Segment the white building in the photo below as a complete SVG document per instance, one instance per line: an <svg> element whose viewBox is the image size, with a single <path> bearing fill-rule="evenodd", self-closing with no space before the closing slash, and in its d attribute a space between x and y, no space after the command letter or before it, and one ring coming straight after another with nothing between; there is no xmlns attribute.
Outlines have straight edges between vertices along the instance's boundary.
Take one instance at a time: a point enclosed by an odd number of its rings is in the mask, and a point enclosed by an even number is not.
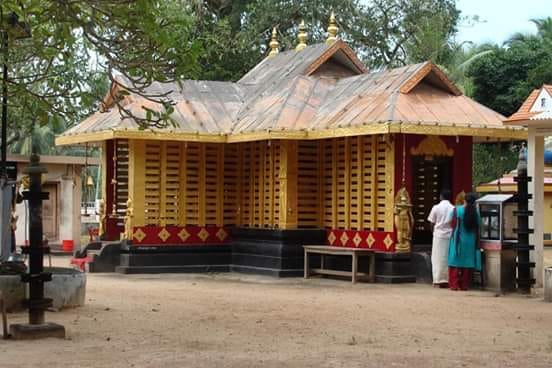
<svg viewBox="0 0 552 368"><path fill-rule="evenodd" d="M49 193L49 199L43 202L43 229L44 235L53 249L58 248L63 240L73 240L75 248L80 247L81 229L81 210L82 192L81 173L87 162L90 166L99 164L98 158L91 157L63 156L55 156L41 155L40 161L48 170L43 181L43 191ZM22 202L16 205L16 212L18 216L16 235L16 246L24 245L28 239L28 220L27 201ZM28 164L30 157L23 155L8 155L7 159L10 165L17 167L17 181L24 175L23 171Z"/></svg>

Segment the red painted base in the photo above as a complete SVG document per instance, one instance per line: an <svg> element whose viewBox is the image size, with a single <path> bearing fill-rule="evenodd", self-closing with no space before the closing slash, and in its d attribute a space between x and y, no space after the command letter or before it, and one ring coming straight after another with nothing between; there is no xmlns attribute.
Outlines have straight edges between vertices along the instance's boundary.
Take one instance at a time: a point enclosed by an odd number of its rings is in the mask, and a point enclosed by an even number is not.
<svg viewBox="0 0 552 368"><path fill-rule="evenodd" d="M182 245L191 244L196 245L207 244L211 245L216 244L225 244L230 242L230 229L228 228L213 226L207 226L203 227L197 226L187 226L183 227L177 226L167 226L163 227L157 226L145 226L141 227L134 227L133 232L133 245L155 245L159 246L174 245Z"/></svg>
<svg viewBox="0 0 552 368"><path fill-rule="evenodd" d="M367 248L385 252L395 252L396 235L392 232L370 231L344 230L336 229L327 230L327 241L329 245L333 246L350 247Z"/></svg>

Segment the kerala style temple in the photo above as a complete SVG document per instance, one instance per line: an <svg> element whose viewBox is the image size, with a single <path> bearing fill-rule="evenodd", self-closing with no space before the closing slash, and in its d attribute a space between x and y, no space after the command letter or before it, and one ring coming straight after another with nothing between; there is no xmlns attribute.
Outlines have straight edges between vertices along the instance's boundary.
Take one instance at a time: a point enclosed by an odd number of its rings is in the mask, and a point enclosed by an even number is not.
<svg viewBox="0 0 552 368"><path fill-rule="evenodd" d="M268 56L236 82L187 80L176 83L153 83L145 93L155 95L166 95L174 102L173 127L141 129L133 118L123 116L116 104L116 100L136 116L146 118L144 107L161 110L161 105L124 89L124 83L114 83L104 102L104 108L56 138L57 145L94 144L101 146L103 174L102 242L121 241L116 270L124 273L219 271L248 272L281 276L303 275L303 244L372 248L377 251L376 266L377 280L389 282L412 280L411 253L425 249L431 242L431 232L426 217L443 189L450 189L454 195L472 190L472 146L474 142L527 139L526 129L502 125L505 117L466 97L434 63L426 62L393 69L369 71L346 43L336 37L337 28L332 16L327 43L307 45L304 27L300 27L299 44L295 50L280 52L277 35L274 30Z"/></svg>

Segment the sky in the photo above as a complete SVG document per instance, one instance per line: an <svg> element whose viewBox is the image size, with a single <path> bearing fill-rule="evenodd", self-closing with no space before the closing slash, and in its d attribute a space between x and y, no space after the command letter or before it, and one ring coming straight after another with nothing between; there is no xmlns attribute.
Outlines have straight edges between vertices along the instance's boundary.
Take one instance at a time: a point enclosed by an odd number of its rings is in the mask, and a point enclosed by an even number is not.
<svg viewBox="0 0 552 368"><path fill-rule="evenodd" d="M513 34L517 32L526 33L536 33L536 27L529 21L530 19L552 17L552 0L457 0L457 6L461 11L463 16L479 16L481 22L473 25L460 25L457 37L457 41L472 41L476 43L491 42L500 44L506 40Z"/></svg>

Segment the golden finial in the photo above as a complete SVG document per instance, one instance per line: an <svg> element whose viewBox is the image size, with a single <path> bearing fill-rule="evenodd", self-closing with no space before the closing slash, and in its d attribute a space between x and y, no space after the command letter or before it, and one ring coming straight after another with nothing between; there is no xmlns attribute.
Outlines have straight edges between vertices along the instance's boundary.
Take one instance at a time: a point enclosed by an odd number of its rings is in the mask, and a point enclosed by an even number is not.
<svg viewBox="0 0 552 368"><path fill-rule="evenodd" d="M306 27L304 21L305 20L302 20L299 26L299 30L298 37L299 42L295 49L296 51L300 51L306 48L307 46L307 41L308 35L306 31Z"/></svg>
<svg viewBox="0 0 552 368"><path fill-rule="evenodd" d="M271 49L268 56L270 57L275 55L279 53L279 45L280 45L277 39L277 31L275 26L272 31L272 36L271 40L269 44L270 49Z"/></svg>
<svg viewBox="0 0 552 368"><path fill-rule="evenodd" d="M332 11L329 24L327 31L328 33L328 37L325 44L329 45L331 44L337 40L337 35L338 29L336 20L334 12Z"/></svg>

